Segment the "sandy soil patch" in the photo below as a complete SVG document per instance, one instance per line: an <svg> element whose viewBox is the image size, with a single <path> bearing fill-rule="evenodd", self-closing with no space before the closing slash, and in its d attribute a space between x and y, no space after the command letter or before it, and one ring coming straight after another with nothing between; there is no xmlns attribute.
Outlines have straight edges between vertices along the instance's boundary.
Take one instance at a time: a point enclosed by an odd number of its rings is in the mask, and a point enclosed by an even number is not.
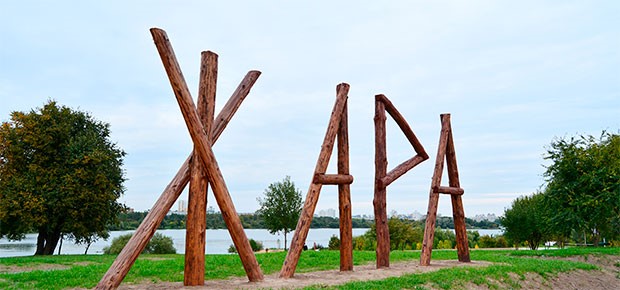
<svg viewBox="0 0 620 290"><path fill-rule="evenodd" d="M487 266L492 263L481 261L476 261L469 263L463 263L451 261L433 261L430 267L421 267L418 261L396 262L391 263L389 269L376 269L374 264L360 266L356 266L352 272L341 272L337 270L322 271L303 273L296 273L294 277L290 279L278 279L278 273L265 276L264 282L252 283L248 282L246 277L237 277L225 280L206 280L204 287L184 287L181 282L175 283L166 282L158 283L126 284L121 284L120 289L292 289L315 285L329 286L342 284L354 281L380 280L385 278L401 276L407 274L428 272L450 267L472 267Z"/></svg>

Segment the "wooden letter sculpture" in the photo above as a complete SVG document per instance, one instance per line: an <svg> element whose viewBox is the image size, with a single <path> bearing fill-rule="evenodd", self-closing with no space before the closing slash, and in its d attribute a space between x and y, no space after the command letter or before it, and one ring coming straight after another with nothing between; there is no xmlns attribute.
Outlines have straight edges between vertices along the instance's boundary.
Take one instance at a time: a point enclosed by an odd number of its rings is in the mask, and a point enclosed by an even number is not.
<svg viewBox="0 0 620 290"><path fill-rule="evenodd" d="M450 114L442 114L441 119L442 127L440 136L439 145L431 186L429 200L420 265L425 266L430 266L431 255L433 244L439 194L442 193L451 195L454 225L456 235L458 259L461 262L470 262L469 249L465 223L465 218L461 196L465 192L460 186L454 143L450 121ZM447 160L447 167L449 183L449 187L441 186L441 181L443 170L444 160Z"/></svg>
<svg viewBox="0 0 620 290"><path fill-rule="evenodd" d="M389 267L390 241L386 206L386 200L387 186L414 167L425 160L429 158L423 147L404 118L385 95L375 95L375 115L374 119L375 125L375 177L374 200L373 200L375 216L377 243L376 254L377 258L376 263L377 268ZM388 173L387 172L386 131L386 116L385 111L387 111L397 124L408 139L417 155L402 163Z"/></svg>
<svg viewBox="0 0 620 290"><path fill-rule="evenodd" d="M97 285L95 289L112 289L118 287L139 255L144 249L167 213L191 179L194 184L191 190L188 218L187 243L191 243L186 254L185 275L185 285L200 285L204 283L204 218L206 210L206 188L207 180L211 185L214 195L238 252L244 268L250 281L263 281L263 275L253 253L229 194L211 147L217 140L260 75L260 71L250 71L214 120L213 117L217 71L217 55L210 52L203 52L199 93L199 107L197 112L166 33L162 29L152 28L151 32L194 143L194 152L188 157L121 252Z"/></svg>
<svg viewBox="0 0 620 290"><path fill-rule="evenodd" d="M291 246L287 255L280 273L280 278L289 278L293 276L306 240L321 189L323 184L337 184L339 192L340 237L341 241L340 250L340 271L349 271L353 270L352 251L352 227L351 214L350 185L353 181L353 177L349 173L349 157L347 111L347 103L349 84L342 83L337 86L337 98L330 119L328 127L314 172L313 180L310 185L302 211L293 237L291 241ZM336 135L338 135L338 174L325 174L331 156Z"/></svg>

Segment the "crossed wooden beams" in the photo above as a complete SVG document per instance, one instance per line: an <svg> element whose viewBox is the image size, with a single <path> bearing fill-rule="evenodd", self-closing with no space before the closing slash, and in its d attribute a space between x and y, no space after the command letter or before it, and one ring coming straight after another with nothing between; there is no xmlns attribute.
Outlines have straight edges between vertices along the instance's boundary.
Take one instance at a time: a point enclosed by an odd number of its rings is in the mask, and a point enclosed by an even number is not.
<svg viewBox="0 0 620 290"><path fill-rule="evenodd" d="M440 116L442 126L439 143L436 161L430 189L428 209L424 234L423 245L420 263L423 267L430 265L435 230L435 226L439 196L440 193L446 194L450 194L452 203L453 216L457 245L458 260L461 262L470 262L468 242L465 222L465 218L461 196L465 192L460 186L456 156L450 120L450 114L443 114ZM441 182L443 171L444 160L447 160L447 167L449 183L449 187L441 186Z"/></svg>
<svg viewBox="0 0 620 290"><path fill-rule="evenodd" d="M307 237L312 219L320 193L323 184L338 184L339 200L340 234L340 271L351 271L353 267L352 242L352 230L350 188L353 178L349 173L349 158L347 102L349 87L347 83L342 83L337 86L337 96L315 169L313 179L309 187L305 202L292 239L291 244L280 273L280 278L289 278L293 277L302 249ZM333 149L337 135L338 163L338 174L326 174L326 172Z"/></svg>
<svg viewBox="0 0 620 290"><path fill-rule="evenodd" d="M202 285L204 281L204 217L206 213L206 185L208 180L247 275L251 282L264 280L262 272L243 229L211 147L221 134L259 76L260 71L250 71L243 80L215 119L213 119L217 73L217 55L210 52L202 52L199 107L197 111L166 33L162 29L152 28L151 32L192 139L195 145L193 153L188 157L121 252L95 288L100 289L112 289L118 287L161 223L166 214L191 180L190 191L190 200L187 233L189 248L186 248L185 285Z"/></svg>

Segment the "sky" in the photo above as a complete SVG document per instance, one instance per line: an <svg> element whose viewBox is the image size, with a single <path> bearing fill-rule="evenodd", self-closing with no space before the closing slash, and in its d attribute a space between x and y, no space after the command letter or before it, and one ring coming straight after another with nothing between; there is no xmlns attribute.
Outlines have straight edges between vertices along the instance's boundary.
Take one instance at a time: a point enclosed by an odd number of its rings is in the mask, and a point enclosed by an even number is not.
<svg viewBox="0 0 620 290"><path fill-rule="evenodd" d="M248 70L260 70L262 74L213 149L238 213L254 212L268 185L290 175L305 199L336 96L335 86L343 81L351 85L348 102L351 173L355 179L351 187L352 214L373 214L374 154L374 95L384 93L404 116L431 157L388 186L387 209L402 214L427 211L430 185L440 132L439 114L450 112L466 217L489 213L501 215L516 197L531 194L544 187L545 153L553 139L584 135L599 136L603 130L620 134L620 2L614 1L115 1L9 1L0 8L0 121L8 121L12 111L30 111L53 99L63 105L91 113L94 118L111 124L111 140L125 151L126 190L120 201L139 211L150 209L191 151L192 142L150 34L151 26L166 30L194 98L197 92L201 51L212 50L219 55L216 112L222 107ZM415 154L396 124L388 117L387 146L389 170ZM337 187L325 185L315 211L338 207ZM451 215L450 197L442 195L439 201L439 214ZM333 158L327 173L337 173ZM214 197L209 194L208 205L217 208Z"/></svg>

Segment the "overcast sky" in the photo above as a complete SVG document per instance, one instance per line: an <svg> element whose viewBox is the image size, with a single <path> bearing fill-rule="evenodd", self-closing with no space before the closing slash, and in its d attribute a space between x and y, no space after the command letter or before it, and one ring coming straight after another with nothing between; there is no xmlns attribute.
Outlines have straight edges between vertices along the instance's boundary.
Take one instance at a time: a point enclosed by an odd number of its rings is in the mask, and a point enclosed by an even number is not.
<svg viewBox="0 0 620 290"><path fill-rule="evenodd" d="M502 214L514 198L537 191L544 182L545 149L554 138L581 134L598 135L604 130L619 133L620 116L620 2L614 1L100 1L9 1L0 8L0 121L8 121L10 112L40 107L49 99L92 114L95 118L111 124L113 141L125 150L126 192L120 200L136 210L148 210L154 203L193 147L191 140L148 29L155 26L167 31L191 91L196 96L201 51L209 50L219 53L218 112L246 73L255 68L263 73L213 149L238 212L254 212L258 207L257 199L269 184L290 175L305 198L335 99L336 84L349 82L349 123L353 214L372 214L374 171L374 94L386 94L407 120L431 157L388 187L388 211L426 213L430 184L440 131L440 113L452 113L452 124L466 216L484 213ZM415 154L394 122L388 118L388 157L390 169ZM316 210L338 207L336 186L324 186ZM451 216L450 198L441 196L439 213ZM208 204L217 207L213 196L209 195ZM329 170L336 173L334 161Z"/></svg>

